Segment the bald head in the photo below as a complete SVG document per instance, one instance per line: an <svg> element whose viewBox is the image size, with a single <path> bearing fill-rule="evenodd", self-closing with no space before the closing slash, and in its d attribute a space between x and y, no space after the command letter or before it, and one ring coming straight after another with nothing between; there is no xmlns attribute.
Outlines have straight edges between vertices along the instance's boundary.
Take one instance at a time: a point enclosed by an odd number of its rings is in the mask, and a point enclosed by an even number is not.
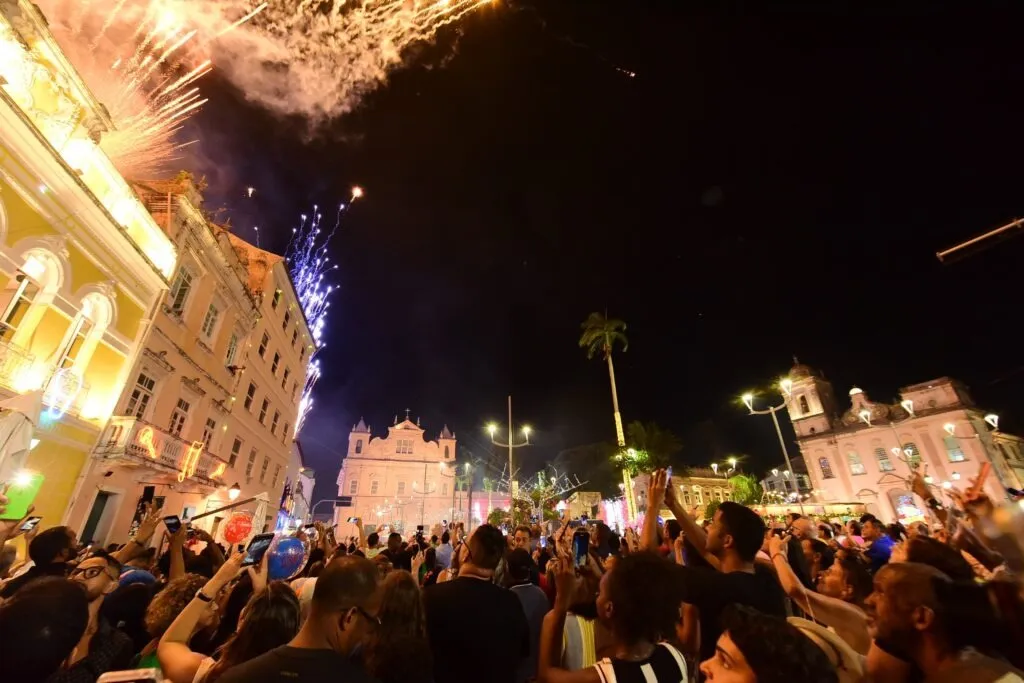
<svg viewBox="0 0 1024 683"><path fill-rule="evenodd" d="M791 528L795 537L802 539L812 539L817 537L817 530L813 523L807 518L801 517L792 522Z"/></svg>
<svg viewBox="0 0 1024 683"><path fill-rule="evenodd" d="M344 612L354 607L367 609L372 607L376 601L379 576L376 565L368 559L356 556L345 556L332 561L318 577L311 603L311 612L321 615Z"/></svg>

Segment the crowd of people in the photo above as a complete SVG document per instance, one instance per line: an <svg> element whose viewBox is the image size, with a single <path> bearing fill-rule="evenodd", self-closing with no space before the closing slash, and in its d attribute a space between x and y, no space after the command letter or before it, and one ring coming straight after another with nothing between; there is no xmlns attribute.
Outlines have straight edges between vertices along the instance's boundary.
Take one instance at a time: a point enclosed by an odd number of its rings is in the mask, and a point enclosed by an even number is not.
<svg viewBox="0 0 1024 683"><path fill-rule="evenodd" d="M977 486L947 509L918 475L912 487L932 513L936 524L886 525L869 514L844 524L792 514L783 522L767 522L755 509L723 501L711 519L699 520L681 504L665 471L650 476L648 510L670 510L674 518L661 523L655 514L646 514L641 528L617 533L601 522L565 519L553 526L523 525L507 531L485 524L467 533L462 524L448 524L408 537L362 533L339 543L323 524L297 532L311 548L304 568L289 581L268 580L268 559L244 568L243 549L223 549L203 530L178 529L159 555L151 546L161 518L158 510L148 511L129 544L104 549L82 548L68 526L28 532L26 559L19 564L4 544L20 533L18 522L0 522L0 672L10 681L91 683L107 672L136 668L154 669L169 683L344 681L394 683L678 683L704 680L719 683L945 682L1024 683L1024 613L1018 574L979 530L995 509Z"/></svg>

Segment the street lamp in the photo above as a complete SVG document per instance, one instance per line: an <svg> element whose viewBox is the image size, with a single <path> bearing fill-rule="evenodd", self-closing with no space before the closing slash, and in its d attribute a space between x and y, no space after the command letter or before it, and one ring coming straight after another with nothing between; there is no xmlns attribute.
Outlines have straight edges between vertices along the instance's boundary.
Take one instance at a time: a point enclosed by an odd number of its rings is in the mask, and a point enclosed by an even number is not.
<svg viewBox="0 0 1024 683"><path fill-rule="evenodd" d="M506 442L497 441L496 434L499 426L494 422L487 424L487 430L494 445L508 449L509 486L510 498L510 505L512 500L518 496L518 483L515 478L513 455L514 449L531 445L529 439L531 429L528 425L521 428L523 439L520 443L515 443L512 415L512 402L511 395L508 395L508 434Z"/></svg>
<svg viewBox="0 0 1024 683"><path fill-rule="evenodd" d="M792 472L793 470L777 416L777 412L787 406L787 400L791 397L792 387L792 381L785 377L778 383L783 395L783 402L776 406L771 406L762 410L754 410L754 395L749 392L742 395L742 400L751 415L760 415L769 414L772 419L777 435L787 468L785 473L786 477L791 483L795 492L799 493L799 487L796 479ZM804 511L803 502L799 499L801 515Z"/></svg>
<svg viewBox="0 0 1024 683"><path fill-rule="evenodd" d="M229 500L233 502L239 497L240 493L240 487L237 482L232 485L228 491L228 496Z"/></svg>

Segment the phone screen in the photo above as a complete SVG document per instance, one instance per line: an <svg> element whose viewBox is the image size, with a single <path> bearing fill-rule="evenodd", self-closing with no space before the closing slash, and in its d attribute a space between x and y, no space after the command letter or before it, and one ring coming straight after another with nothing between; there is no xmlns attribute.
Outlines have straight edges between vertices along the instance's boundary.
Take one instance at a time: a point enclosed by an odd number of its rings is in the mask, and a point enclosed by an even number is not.
<svg viewBox="0 0 1024 683"><path fill-rule="evenodd" d="M274 538L274 533L258 534L252 539L247 549L245 558L241 564L242 567L258 564L268 549Z"/></svg>
<svg viewBox="0 0 1024 683"><path fill-rule="evenodd" d="M38 516L32 516L27 519L18 529L26 532L31 530L41 521L42 517Z"/></svg>
<svg viewBox="0 0 1024 683"><path fill-rule="evenodd" d="M547 540L545 536L541 535L539 542L541 548L545 548L547 544Z"/></svg>
<svg viewBox="0 0 1024 683"><path fill-rule="evenodd" d="M359 518L353 517L348 517L347 520L348 523L356 523L358 519Z"/></svg>
<svg viewBox="0 0 1024 683"><path fill-rule="evenodd" d="M173 515L169 516L165 516L163 520L167 529L168 533L173 534L177 533L181 527L181 521L178 515Z"/></svg>
<svg viewBox="0 0 1024 683"><path fill-rule="evenodd" d="M5 513L0 515L0 519L11 520L18 520L25 516L29 507L34 501L44 481L43 473L22 471L14 475L5 494L8 500Z"/></svg>
<svg viewBox="0 0 1024 683"><path fill-rule="evenodd" d="M573 545L574 563L577 568L581 568L586 565L590 539L589 533L582 529L574 532L572 541Z"/></svg>

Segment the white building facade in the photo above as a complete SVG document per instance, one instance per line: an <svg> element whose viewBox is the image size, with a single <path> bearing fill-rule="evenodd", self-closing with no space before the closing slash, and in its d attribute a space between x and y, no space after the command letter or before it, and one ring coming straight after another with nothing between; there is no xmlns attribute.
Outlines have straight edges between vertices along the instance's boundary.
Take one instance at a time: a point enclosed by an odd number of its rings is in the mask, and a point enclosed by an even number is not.
<svg viewBox="0 0 1024 683"><path fill-rule="evenodd" d="M335 521L344 534L353 527L345 521L350 517L360 517L369 532L385 526L405 534L421 524L428 529L444 520L452 520L456 502L456 438L445 425L436 441L427 441L422 427L407 418L388 427L388 435L374 437L362 418L352 429L347 452L337 479L339 497L351 498L351 506L335 508Z"/></svg>
<svg viewBox="0 0 1024 683"><path fill-rule="evenodd" d="M812 485L812 503L862 503L867 511L886 521L911 520L924 516L920 501L912 495L908 482L912 464L920 466L939 499L951 487L966 488L986 461L993 469L983 485L986 492L996 502L1006 499L1006 487L1020 488L1024 475L1021 438L998 430L998 418L978 408L962 384L946 377L901 388L898 403L872 402L864 391L854 386L849 392L850 404L844 411L836 404L831 384L814 370L798 363L787 376L792 385L785 402Z"/></svg>

